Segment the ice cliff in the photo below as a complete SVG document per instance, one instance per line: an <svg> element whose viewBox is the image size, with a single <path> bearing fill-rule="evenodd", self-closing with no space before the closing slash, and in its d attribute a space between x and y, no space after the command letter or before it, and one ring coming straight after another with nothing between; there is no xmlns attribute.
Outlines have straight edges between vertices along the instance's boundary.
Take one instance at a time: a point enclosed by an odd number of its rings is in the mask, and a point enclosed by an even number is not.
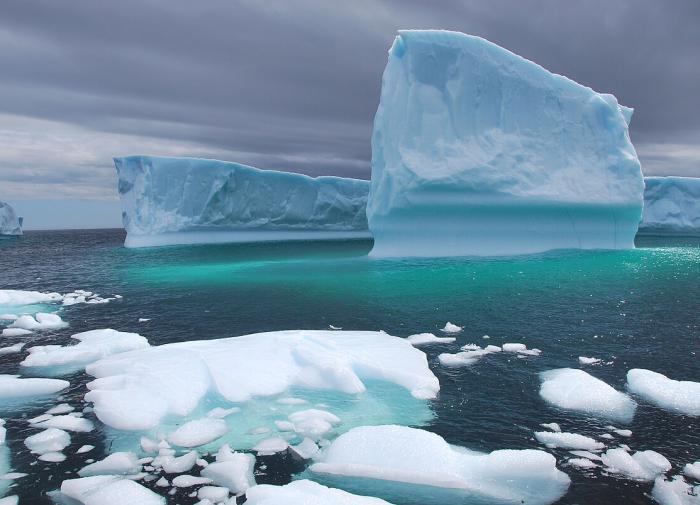
<svg viewBox="0 0 700 505"><path fill-rule="evenodd" d="M369 236L365 211L368 191L368 181L335 177L311 177L300 174L258 169L235 163L203 159L132 156L114 159L119 179L118 187L123 209L123 223L127 233L126 246L135 247L176 244L278 240L359 238Z"/></svg>
<svg viewBox="0 0 700 505"><path fill-rule="evenodd" d="M478 37L448 31L400 31L389 52L372 139L372 176L367 215L375 243L372 256L396 256L502 255L537 252L557 248L631 248L640 218L644 186L639 162L627 131L632 110L619 104L613 95L598 93Z"/></svg>
<svg viewBox="0 0 700 505"><path fill-rule="evenodd" d="M17 216L13 208L7 203L0 201L0 235L18 236L23 234L22 229L22 218Z"/></svg>
<svg viewBox="0 0 700 505"><path fill-rule="evenodd" d="M639 228L639 234L660 235L700 235L700 178L680 177L645 177L644 209L643 216Z"/></svg>

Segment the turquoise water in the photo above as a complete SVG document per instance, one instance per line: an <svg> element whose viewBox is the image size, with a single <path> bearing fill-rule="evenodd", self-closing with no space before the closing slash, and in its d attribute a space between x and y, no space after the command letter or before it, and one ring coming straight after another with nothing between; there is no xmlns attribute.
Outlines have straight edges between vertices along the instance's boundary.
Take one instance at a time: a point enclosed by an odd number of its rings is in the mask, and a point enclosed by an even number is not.
<svg viewBox="0 0 700 505"><path fill-rule="evenodd" d="M0 288L66 291L81 289L125 297L106 305L66 307L61 313L71 328L29 337L4 338L3 345L21 342L66 344L72 333L103 327L140 332L153 344L186 340L216 338L281 329L324 329L331 325L348 330L384 330L399 337L421 332L436 332L448 321L465 326L455 345L425 347L431 367L442 383L440 397L428 405L432 413L423 424L452 443L478 450L539 447L531 434L543 422L559 422L564 430L598 437L609 422L558 411L538 397L538 372L559 367L578 367L577 356L595 356L613 364L586 369L618 389L624 389L625 375L630 368L648 368L678 379L700 381L698 353L700 341L700 241L646 238L632 251L566 251L504 259L373 260L364 256L372 245L367 242L193 246L135 250L122 248L123 232L116 230L93 231L30 232L22 239L0 242ZM654 449L672 460L675 475L683 464L700 459L700 424L696 418L673 415L641 402L628 439L622 440L635 450ZM33 460L21 442L31 433L23 419L45 412L48 402L39 400L30 405L0 407L0 417L8 418L8 439L14 471L32 473L32 481L19 479L14 490L23 497L22 503L50 503L41 495L83 465L75 462L29 466ZM650 484L637 483L563 467L574 482L561 503L649 503ZM435 357L470 342L482 345L521 342L544 351L539 358L487 358L468 368L450 369L440 366ZM304 468L283 458L263 458L268 468L257 481L280 483ZM89 442L105 452L114 435L100 430L73 437L75 446ZM0 373L17 373L20 355L0 356ZM73 373L68 401L83 395L84 374ZM195 503L185 495L177 496L177 503ZM553 451L560 460L567 452Z"/></svg>

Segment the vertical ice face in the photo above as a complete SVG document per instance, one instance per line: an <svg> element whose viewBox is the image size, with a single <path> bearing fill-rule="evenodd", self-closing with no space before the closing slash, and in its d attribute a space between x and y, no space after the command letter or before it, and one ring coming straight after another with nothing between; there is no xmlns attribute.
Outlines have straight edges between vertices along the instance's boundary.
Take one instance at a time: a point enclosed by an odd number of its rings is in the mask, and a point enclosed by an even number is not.
<svg viewBox="0 0 700 505"><path fill-rule="evenodd" d="M335 177L310 177L300 174L258 169L240 164L206 159L133 156L114 159L119 179L119 192L123 209L123 223L127 233L126 245L134 247L158 245L212 242L237 242L275 240L351 238L369 236L365 211L369 185L368 181Z"/></svg>
<svg viewBox="0 0 700 505"><path fill-rule="evenodd" d="M633 110L619 105L612 95L598 93L478 37L448 31L401 31L390 50L372 136L372 176L367 215L375 241L373 256L427 256L520 254L559 248L631 248L642 211L643 183L640 165L627 131Z"/></svg>
<svg viewBox="0 0 700 505"><path fill-rule="evenodd" d="M700 178L680 177L645 177L644 209L643 216L639 229L640 234L659 235L700 235Z"/></svg>
<svg viewBox="0 0 700 505"><path fill-rule="evenodd" d="M17 216L13 208L7 203L0 201L0 235L18 236L23 234L22 229L22 218Z"/></svg>

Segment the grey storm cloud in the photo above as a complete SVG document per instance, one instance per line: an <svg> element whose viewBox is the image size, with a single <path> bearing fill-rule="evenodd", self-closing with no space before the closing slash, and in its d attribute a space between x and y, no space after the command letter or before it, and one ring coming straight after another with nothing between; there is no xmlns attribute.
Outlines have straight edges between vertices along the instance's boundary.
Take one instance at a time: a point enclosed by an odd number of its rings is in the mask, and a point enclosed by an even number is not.
<svg viewBox="0 0 700 505"><path fill-rule="evenodd" d="M548 68L602 92L609 92L636 110L631 131L646 173L700 175L700 29L700 2L693 0L562 1L556 0L421 1L221 0L122 0L115 2L96 0L2 0L0 12L0 182L20 192L41 187L71 196L71 187L104 198L113 191L112 155L140 153L218 157L269 168L367 178L369 174L370 136L388 50L398 28L445 28L482 36Z"/></svg>

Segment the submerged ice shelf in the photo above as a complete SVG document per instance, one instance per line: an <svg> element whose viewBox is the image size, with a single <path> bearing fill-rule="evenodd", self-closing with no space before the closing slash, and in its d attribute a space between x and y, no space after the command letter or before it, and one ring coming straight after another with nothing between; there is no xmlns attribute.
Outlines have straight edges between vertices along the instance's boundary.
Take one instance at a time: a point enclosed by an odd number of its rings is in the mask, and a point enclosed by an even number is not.
<svg viewBox="0 0 700 505"><path fill-rule="evenodd" d="M619 105L614 96L598 93L478 37L448 31L400 31L389 53L372 140L372 174L367 216L375 242L372 256L504 255L536 252L559 248L632 248L642 210L643 182L640 165L627 131L633 110Z"/></svg>
<svg viewBox="0 0 700 505"><path fill-rule="evenodd" d="M365 212L368 190L368 181L330 176L314 178L301 174L259 169L236 163L193 158L174 158L143 156L132 156L114 159L118 174L123 223L127 232L126 247L137 247L176 244L286 240L362 238L369 237Z"/></svg>

